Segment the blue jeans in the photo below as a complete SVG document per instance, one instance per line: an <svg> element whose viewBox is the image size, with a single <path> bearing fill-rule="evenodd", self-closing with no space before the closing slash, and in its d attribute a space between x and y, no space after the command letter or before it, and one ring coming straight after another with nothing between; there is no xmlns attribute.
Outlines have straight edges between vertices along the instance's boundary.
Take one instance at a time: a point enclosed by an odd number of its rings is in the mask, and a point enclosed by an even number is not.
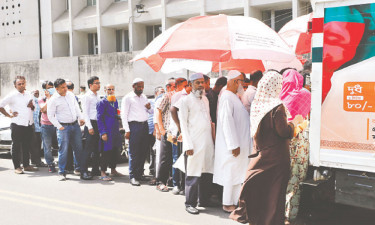
<svg viewBox="0 0 375 225"><path fill-rule="evenodd" d="M172 176L173 184L174 188L176 186L180 188L180 173L179 169L172 167ZM173 165L176 162L180 155L179 152L178 146L173 144L172 145L172 151Z"/></svg>
<svg viewBox="0 0 375 225"><path fill-rule="evenodd" d="M58 142L59 146L58 159L59 174L65 174L65 168L67 161L68 149L69 145L71 145L74 153L77 158L78 165L82 164L80 159L82 152L82 136L80 127L77 122L76 124L72 125L68 125L64 126L65 130L57 130L57 134Z"/></svg>
<svg viewBox="0 0 375 225"><path fill-rule="evenodd" d="M56 132L56 128L52 125L44 125L42 124L41 128L41 132L43 145L44 155L46 162L49 166L53 165L54 159L52 153L52 146L54 133Z"/></svg>

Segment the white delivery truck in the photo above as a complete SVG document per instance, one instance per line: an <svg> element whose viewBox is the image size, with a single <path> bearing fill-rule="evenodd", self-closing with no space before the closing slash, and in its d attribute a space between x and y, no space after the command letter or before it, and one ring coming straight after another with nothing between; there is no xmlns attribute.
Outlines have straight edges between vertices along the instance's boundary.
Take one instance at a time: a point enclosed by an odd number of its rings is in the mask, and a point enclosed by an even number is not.
<svg viewBox="0 0 375 225"><path fill-rule="evenodd" d="M331 174L334 181L335 202L350 205L373 209L375 209L375 0L311 0L314 11L311 29L312 34L312 70L311 77L312 105L309 135L310 141L310 163L315 169L315 178L319 179L322 171L329 171L326 175Z"/></svg>

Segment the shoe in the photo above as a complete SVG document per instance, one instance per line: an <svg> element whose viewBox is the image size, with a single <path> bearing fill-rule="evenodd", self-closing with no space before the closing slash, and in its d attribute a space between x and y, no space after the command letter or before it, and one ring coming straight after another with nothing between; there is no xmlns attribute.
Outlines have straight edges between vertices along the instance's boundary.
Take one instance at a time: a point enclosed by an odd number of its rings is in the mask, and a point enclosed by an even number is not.
<svg viewBox="0 0 375 225"><path fill-rule="evenodd" d="M74 175L80 176L81 174L81 172L77 170L74 170Z"/></svg>
<svg viewBox="0 0 375 225"><path fill-rule="evenodd" d="M35 164L36 167L48 167L48 165L41 161L41 162Z"/></svg>
<svg viewBox="0 0 375 225"><path fill-rule="evenodd" d="M199 210L194 207L190 206L186 206L186 208L185 208L187 212L191 214L196 214L194 215L199 214Z"/></svg>
<svg viewBox="0 0 375 225"><path fill-rule="evenodd" d="M185 190L181 190L179 193L179 195L185 195Z"/></svg>
<svg viewBox="0 0 375 225"><path fill-rule="evenodd" d="M59 174L58 177L59 177L59 181L66 181L66 175L64 174Z"/></svg>
<svg viewBox="0 0 375 225"><path fill-rule="evenodd" d="M56 171L56 170L54 165L49 165L48 167L49 169L49 173L55 173Z"/></svg>
<svg viewBox="0 0 375 225"><path fill-rule="evenodd" d="M23 168L18 167L20 168L16 168L14 172L17 174L24 174L23 170L21 169Z"/></svg>
<svg viewBox="0 0 375 225"><path fill-rule="evenodd" d="M80 179L85 180L91 180L93 177L86 172L83 172L82 174L81 172Z"/></svg>
<svg viewBox="0 0 375 225"><path fill-rule="evenodd" d="M180 190L176 185L174 188L173 186L172 193L172 194L177 195L179 194Z"/></svg>
<svg viewBox="0 0 375 225"><path fill-rule="evenodd" d="M98 179L105 181L112 181L112 177L111 179L110 177L106 175L107 176L102 176Z"/></svg>
<svg viewBox="0 0 375 225"><path fill-rule="evenodd" d="M134 178L131 178L130 183L131 185L136 186L140 186L140 185L139 181Z"/></svg>
<svg viewBox="0 0 375 225"><path fill-rule="evenodd" d="M98 170L92 170L91 172L91 176L101 176L101 172Z"/></svg>
<svg viewBox="0 0 375 225"><path fill-rule="evenodd" d="M32 167L33 166L28 166L24 168L24 171L38 171L38 168Z"/></svg>

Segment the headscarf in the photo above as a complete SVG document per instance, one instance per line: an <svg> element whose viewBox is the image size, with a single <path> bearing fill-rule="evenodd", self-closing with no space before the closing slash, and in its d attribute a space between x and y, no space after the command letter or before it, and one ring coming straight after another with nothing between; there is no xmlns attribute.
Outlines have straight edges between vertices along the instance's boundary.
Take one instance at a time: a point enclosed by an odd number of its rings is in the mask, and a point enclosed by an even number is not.
<svg viewBox="0 0 375 225"><path fill-rule="evenodd" d="M283 104L279 97L282 87L282 76L278 73L274 71L267 71L263 76L259 82L257 87L257 91L253 102L251 106L250 118L251 126L251 136L254 137L258 129L260 123L264 116L278 105Z"/></svg>
<svg viewBox="0 0 375 225"><path fill-rule="evenodd" d="M280 94L280 98L284 104L287 108L291 115L288 119L290 121L294 119L298 115L302 115L305 119L310 111L311 107L311 93L307 90L303 88L303 76L294 69L287 69L283 74L283 81L282 90Z"/></svg>

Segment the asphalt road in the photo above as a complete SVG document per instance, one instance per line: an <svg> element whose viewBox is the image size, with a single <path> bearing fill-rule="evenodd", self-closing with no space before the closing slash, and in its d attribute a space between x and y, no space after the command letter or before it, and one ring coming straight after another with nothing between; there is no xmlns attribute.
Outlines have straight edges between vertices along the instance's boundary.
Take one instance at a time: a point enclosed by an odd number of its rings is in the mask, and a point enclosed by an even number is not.
<svg viewBox="0 0 375 225"><path fill-rule="evenodd" d="M73 225L77 224L82 225L109 225L120 224L143 225L222 225L241 224L228 219L228 213L223 212L220 206L209 208L199 208L202 212L198 215L191 215L186 212L184 206L185 197L180 195L176 196L171 193L163 193L155 190L155 186L149 186L145 181L141 187L134 187L129 184L128 169L127 164L119 164L118 171L126 175L124 177L114 178L114 181L106 182L97 179L90 181L81 181L78 176L68 175L68 181L58 181L57 173L49 174L47 168L42 168L36 172L26 172L22 175L15 175L9 155L0 154L0 225L31 225L36 224ZM300 215L295 225L375 225L375 211L335 204L323 204L314 209L315 217L309 218L309 212ZM309 202L301 202L302 206Z"/></svg>
<svg viewBox="0 0 375 225"><path fill-rule="evenodd" d="M141 187L134 187L130 185L128 176L117 178L110 182L105 182L98 179L90 181L81 181L78 176L68 175L68 181L58 181L57 173L49 174L47 168L42 168L36 172L26 172L22 175L15 175L10 159L4 159L4 154L0 159L0 225L46 224L61 225L83 224L97 225L128 224L141 225L150 224L157 225L161 224L166 225L210 224L221 225L240 224L228 219L228 214L224 213L220 207L210 208L201 208L200 215L191 215L186 212L184 206L184 196L176 196L171 193L163 193L156 190L154 186L149 186L146 181ZM117 171L128 175L127 164L120 164Z"/></svg>

